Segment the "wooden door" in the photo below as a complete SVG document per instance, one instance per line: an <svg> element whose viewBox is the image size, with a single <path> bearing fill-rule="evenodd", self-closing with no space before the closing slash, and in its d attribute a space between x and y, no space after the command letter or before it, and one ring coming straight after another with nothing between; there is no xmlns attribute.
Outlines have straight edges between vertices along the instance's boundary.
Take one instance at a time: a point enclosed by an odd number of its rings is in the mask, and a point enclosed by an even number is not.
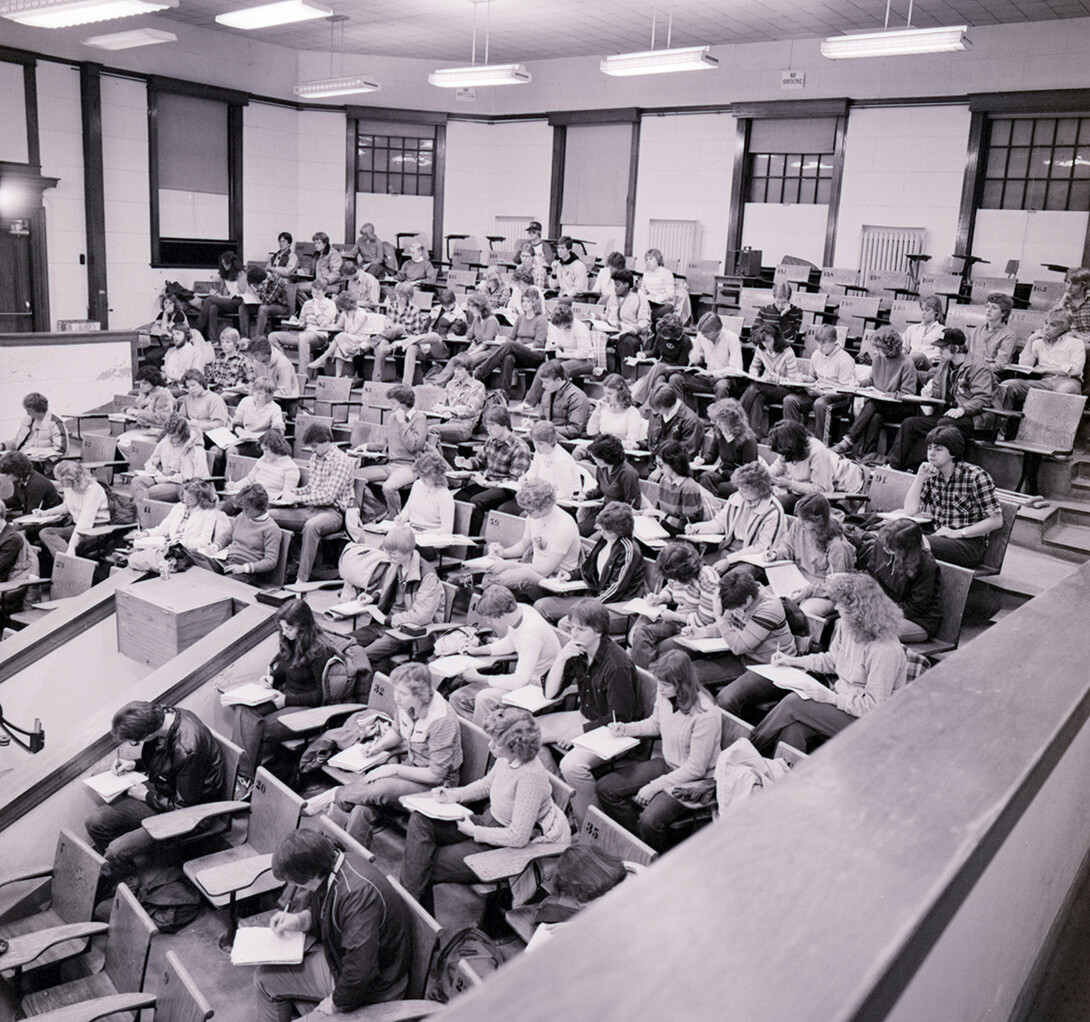
<svg viewBox="0 0 1090 1022"><path fill-rule="evenodd" d="M5 228L0 230L0 333L25 333L34 331L33 307L31 239L29 233L12 233Z"/></svg>

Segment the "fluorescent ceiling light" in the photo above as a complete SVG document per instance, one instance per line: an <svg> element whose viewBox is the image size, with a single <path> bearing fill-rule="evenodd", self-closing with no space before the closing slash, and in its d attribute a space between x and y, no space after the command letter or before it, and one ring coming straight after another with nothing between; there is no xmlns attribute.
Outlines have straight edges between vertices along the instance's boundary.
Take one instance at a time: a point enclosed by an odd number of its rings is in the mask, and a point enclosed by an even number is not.
<svg viewBox="0 0 1090 1022"><path fill-rule="evenodd" d="M90 37L83 40L83 45L112 51L178 41L174 33L147 28Z"/></svg>
<svg viewBox="0 0 1090 1022"><path fill-rule="evenodd" d="M826 38L821 45L821 54L830 59L844 59L948 52L966 49L972 43L965 35L968 25L924 29L910 29L872 32Z"/></svg>
<svg viewBox="0 0 1090 1022"><path fill-rule="evenodd" d="M0 16L30 26L45 28L61 28L150 13L178 6L178 0L4 0L0 5Z"/></svg>
<svg viewBox="0 0 1090 1022"><path fill-rule="evenodd" d="M600 68L603 73L614 76L630 76L713 69L718 66L718 58L709 55L709 46L691 47L644 51L609 56L601 60Z"/></svg>
<svg viewBox="0 0 1090 1022"><path fill-rule="evenodd" d="M529 83L532 77L523 64L510 64L494 65L482 64L463 67L439 69L428 75L428 82L435 86L445 88L481 87Z"/></svg>
<svg viewBox="0 0 1090 1022"><path fill-rule="evenodd" d="M276 2L229 12L215 16L215 22L226 26L246 30L260 29L303 21L330 17L333 13L331 9L311 0L280 0Z"/></svg>
<svg viewBox="0 0 1090 1022"><path fill-rule="evenodd" d="M380 87L379 83L362 76L348 76L344 77L302 82L295 86L293 90L294 94L303 98L320 98L378 91Z"/></svg>

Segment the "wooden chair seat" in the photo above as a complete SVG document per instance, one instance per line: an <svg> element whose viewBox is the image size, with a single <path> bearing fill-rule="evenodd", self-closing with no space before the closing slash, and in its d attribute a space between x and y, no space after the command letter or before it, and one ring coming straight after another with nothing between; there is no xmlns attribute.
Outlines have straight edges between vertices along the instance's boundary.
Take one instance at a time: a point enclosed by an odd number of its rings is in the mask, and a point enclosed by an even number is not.
<svg viewBox="0 0 1090 1022"><path fill-rule="evenodd" d="M529 943L536 928L534 920L537 912L537 905L530 904L510 909L505 914L505 921L525 945Z"/></svg>
<svg viewBox="0 0 1090 1022"><path fill-rule="evenodd" d="M114 1014L131 1012L156 1006L156 995L149 993L129 993L113 994L74 1004L35 1016L42 1022L92 1022Z"/></svg>
<svg viewBox="0 0 1090 1022"><path fill-rule="evenodd" d="M194 832L200 824L207 820L241 811L249 811L250 803L232 800L206 803L146 818L142 822L142 826L151 837L158 841L174 839Z"/></svg>
<svg viewBox="0 0 1090 1022"><path fill-rule="evenodd" d="M45 951L59 946L76 938L86 937L106 932L109 924L89 921L59 925L46 929L37 930L9 937L9 947L0 960L0 965L5 971L21 968L32 963L38 964L37 960Z"/></svg>
<svg viewBox="0 0 1090 1022"><path fill-rule="evenodd" d="M232 891L249 897L275 890L283 886L282 882L275 879L271 872L262 872L271 862L271 853L262 854L249 845L243 844L191 860L183 865L183 871L188 879L194 883L211 904L218 908L228 905ZM208 877L219 893L206 889L203 879Z"/></svg>
<svg viewBox="0 0 1090 1022"><path fill-rule="evenodd" d="M29 994L22 999L22 1007L24 1014L29 1017L53 1012L99 998L111 996L117 993L109 977L103 972L97 972L92 975L73 980L51 988Z"/></svg>
<svg viewBox="0 0 1090 1022"><path fill-rule="evenodd" d="M565 843L531 843L521 848L513 848L503 847L466 856L465 862L484 883L492 883L519 876L530 864L540 859L559 855L571 844Z"/></svg>
<svg viewBox="0 0 1090 1022"><path fill-rule="evenodd" d="M12 943L15 938L28 936L35 932L52 930L65 925L65 921L52 909L48 909L27 917L0 924L0 937ZM30 964L35 969L83 953L87 946L87 941L83 939L64 941L54 945L37 955ZM0 960L0 967L7 968L8 954Z"/></svg>

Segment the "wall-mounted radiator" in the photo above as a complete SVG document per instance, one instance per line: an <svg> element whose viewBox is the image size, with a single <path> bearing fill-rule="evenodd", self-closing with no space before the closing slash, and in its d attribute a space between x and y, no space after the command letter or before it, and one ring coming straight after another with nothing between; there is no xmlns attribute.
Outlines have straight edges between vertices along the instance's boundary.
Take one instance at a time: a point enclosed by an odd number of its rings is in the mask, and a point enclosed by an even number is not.
<svg viewBox="0 0 1090 1022"><path fill-rule="evenodd" d="M926 228L916 228L863 225L860 253L860 280L866 281L870 273L876 271L909 272L909 254L922 252L926 234Z"/></svg>
<svg viewBox="0 0 1090 1022"><path fill-rule="evenodd" d="M651 219L649 223L648 248L657 248L663 253L665 264L672 268L679 268L682 273L690 263L700 259L701 222L693 220L675 220ZM643 255L638 253L637 258Z"/></svg>
<svg viewBox="0 0 1090 1022"><path fill-rule="evenodd" d="M503 235L507 241L497 244L500 249L513 248L515 243L527 237L527 225L534 220L534 216L498 216L494 216L494 227L492 233L498 235Z"/></svg>

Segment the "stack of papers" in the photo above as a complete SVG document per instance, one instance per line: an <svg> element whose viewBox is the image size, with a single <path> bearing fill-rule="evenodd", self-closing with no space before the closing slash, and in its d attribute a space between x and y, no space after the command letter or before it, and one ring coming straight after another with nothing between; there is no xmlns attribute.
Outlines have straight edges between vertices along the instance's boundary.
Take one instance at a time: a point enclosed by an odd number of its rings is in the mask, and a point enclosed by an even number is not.
<svg viewBox="0 0 1090 1022"><path fill-rule="evenodd" d="M231 953L231 962L235 966L275 965L290 965L302 963L305 947L305 934L301 932L284 933L278 934L269 927L261 926L244 926L237 930Z"/></svg>
<svg viewBox="0 0 1090 1022"><path fill-rule="evenodd" d="M324 616L332 620L340 620L353 618L363 615L369 615L377 624L386 625L386 615L375 605L369 602L362 602L358 599L328 607L324 612Z"/></svg>
<svg viewBox="0 0 1090 1022"><path fill-rule="evenodd" d="M440 657L429 662L428 666L431 672L439 678L443 679L456 677L471 669L478 669L488 665L492 662L490 657L476 657L464 654L456 654L450 656Z"/></svg>
<svg viewBox="0 0 1090 1022"><path fill-rule="evenodd" d="M783 665L756 664L750 666L750 670L772 681L777 686L793 690L801 686L811 686L816 683L816 679L799 668Z"/></svg>
<svg viewBox="0 0 1090 1022"><path fill-rule="evenodd" d="M149 779L148 775L137 771L131 771L121 774L115 774L111 769L85 778L82 781L105 801L110 804L136 784L146 784Z"/></svg>
<svg viewBox="0 0 1090 1022"><path fill-rule="evenodd" d="M669 533L659 522L652 517L645 515L638 515L634 516L633 530L636 538L650 545L663 542L669 538Z"/></svg>
<svg viewBox="0 0 1090 1022"><path fill-rule="evenodd" d="M611 608L623 614L634 614L643 616L653 621L658 620L667 608L666 604L652 604L644 598L637 598L613 604Z"/></svg>
<svg viewBox="0 0 1090 1022"><path fill-rule="evenodd" d="M273 701L277 694L277 690L257 682L250 682L222 692L220 696L221 705L227 707L237 705L254 706Z"/></svg>
<svg viewBox="0 0 1090 1022"><path fill-rule="evenodd" d="M611 760L625 754L639 744L639 738L628 736L620 737L611 735L607 727L603 726L584 733L574 738L572 744L585 750L589 751L603 760Z"/></svg>
<svg viewBox="0 0 1090 1022"><path fill-rule="evenodd" d="M555 698L550 699L546 697L541 686L531 684L506 693L503 697L504 704L520 707L534 713L557 704L559 700Z"/></svg>
<svg viewBox="0 0 1090 1022"><path fill-rule="evenodd" d="M574 593L583 591L588 588L585 582L580 578L574 578L565 580L561 580L556 578L545 578L540 581L541 587L549 591L560 594Z"/></svg>
<svg viewBox="0 0 1090 1022"><path fill-rule="evenodd" d="M459 803L444 803L438 801L428 793L412 795L404 795L400 797L400 802L403 807L410 812L418 812L427 817L438 820L456 821L470 818L472 814L471 810Z"/></svg>
<svg viewBox="0 0 1090 1022"><path fill-rule="evenodd" d="M342 751L329 759L327 765L334 768L357 773L362 773L387 761L391 754L387 751L372 753L362 744L358 743Z"/></svg>
<svg viewBox="0 0 1090 1022"><path fill-rule="evenodd" d="M923 524L930 523L932 519L931 515L920 513L911 516L903 508L888 512L878 512L877 516L883 520L890 521L902 519L906 519Z"/></svg>
<svg viewBox="0 0 1090 1022"><path fill-rule="evenodd" d="M766 566L765 570L771 590L779 597L790 597L795 593L811 585L794 562Z"/></svg>

